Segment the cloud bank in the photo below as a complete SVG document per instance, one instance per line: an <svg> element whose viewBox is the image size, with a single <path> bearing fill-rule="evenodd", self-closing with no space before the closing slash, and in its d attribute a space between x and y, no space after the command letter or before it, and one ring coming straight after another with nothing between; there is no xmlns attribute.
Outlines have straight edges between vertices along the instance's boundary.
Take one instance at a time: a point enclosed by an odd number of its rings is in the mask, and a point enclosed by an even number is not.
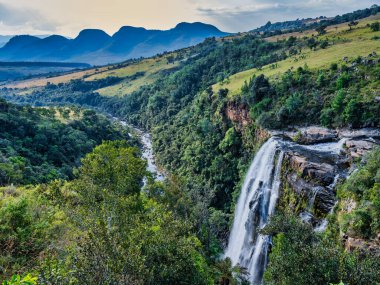
<svg viewBox="0 0 380 285"><path fill-rule="evenodd" d="M230 31L245 31L250 30L264 24L268 21L273 22L303 18L322 16L333 16L368 7L374 4L378 4L378 0L363 0L361 1L353 0L285 0L281 1L277 0L254 0L248 1L240 0L233 3L226 1L220 1L210 0L207 4L203 1L191 0L197 7L198 14L221 26Z"/></svg>
<svg viewBox="0 0 380 285"><path fill-rule="evenodd" d="M37 10L26 8L19 7L15 7L6 3L0 2L0 30L2 35L13 34L25 34L29 33L38 34L51 33L56 30L57 23L48 19Z"/></svg>
<svg viewBox="0 0 380 285"><path fill-rule="evenodd" d="M248 31L264 24L268 21L274 22L302 18L325 16L333 16L368 7L374 4L378 4L379 0L246 0L138 0L11 0L0 0L0 35L17 34L47 34L58 33L68 36L75 37L82 28L100 28L111 34L115 32L123 25L143 26L148 28L167 29L175 26L178 22L185 21L191 22L200 21L212 24L227 32Z"/></svg>

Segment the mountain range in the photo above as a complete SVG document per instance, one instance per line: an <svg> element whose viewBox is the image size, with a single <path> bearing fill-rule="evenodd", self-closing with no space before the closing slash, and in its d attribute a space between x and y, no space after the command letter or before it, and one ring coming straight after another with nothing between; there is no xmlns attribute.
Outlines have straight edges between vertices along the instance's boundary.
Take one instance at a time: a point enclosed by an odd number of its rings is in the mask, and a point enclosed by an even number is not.
<svg viewBox="0 0 380 285"><path fill-rule="evenodd" d="M127 59L151 56L155 54L178 49L197 44L209 37L220 37L228 35L228 33L223 32L214 26L198 22L194 23L186 23L184 22L171 29L167 30L150 30L143 28L128 26L124 26L111 36L99 29L88 29L82 30L76 38L71 39L58 35L52 35L42 39L36 36L24 35L16 36L10 39L0 50L0 61L49 61L72 62L83 62L96 65L119 62Z"/></svg>
<svg viewBox="0 0 380 285"><path fill-rule="evenodd" d="M0 35L0 48L4 46L12 37L13 36L6 36Z"/></svg>

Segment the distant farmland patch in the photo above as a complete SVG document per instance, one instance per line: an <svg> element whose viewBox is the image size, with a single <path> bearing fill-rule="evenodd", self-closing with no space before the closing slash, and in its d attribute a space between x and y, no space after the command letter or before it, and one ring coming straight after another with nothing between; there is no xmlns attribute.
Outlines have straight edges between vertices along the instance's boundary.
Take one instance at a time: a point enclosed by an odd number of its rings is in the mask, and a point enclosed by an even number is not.
<svg viewBox="0 0 380 285"><path fill-rule="evenodd" d="M91 67L89 64L83 63L77 63L55 62L0 62L0 83L6 83L11 80L26 79L31 78L42 75L47 76L53 76L59 73L88 68Z"/></svg>

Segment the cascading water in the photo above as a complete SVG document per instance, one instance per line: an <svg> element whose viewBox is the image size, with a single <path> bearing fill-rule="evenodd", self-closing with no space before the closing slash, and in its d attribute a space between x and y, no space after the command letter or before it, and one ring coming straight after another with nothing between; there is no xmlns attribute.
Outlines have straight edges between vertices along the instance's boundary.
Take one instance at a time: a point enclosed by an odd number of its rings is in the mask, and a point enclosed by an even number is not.
<svg viewBox="0 0 380 285"><path fill-rule="evenodd" d="M323 143L311 145L299 145L295 143L282 140L278 138L271 138L263 145L256 155L246 175L235 210L234 221L229 240L228 246L225 252L225 257L229 257L234 265L238 264L243 267L247 268L250 275L250 282L254 285L261 285L264 271L267 264L267 253L272 237L260 235L259 232L267 223L270 216L274 213L279 194L281 170L282 162L284 155L283 149L306 150L317 155L325 154L336 156L341 154L346 138L337 142ZM311 222L314 216L310 213L315 201L315 199L322 189L317 187L310 193L309 206L301 215L301 219L306 222ZM314 229L317 231L323 231L327 225L327 220L325 219ZM326 187L331 190L335 187L340 175L337 175L332 184Z"/></svg>
<svg viewBox="0 0 380 285"><path fill-rule="evenodd" d="M281 167L284 154L279 148L279 142L275 139L271 137L261 148L255 157L246 176L235 211L234 222L225 256L230 258L233 264L237 264L248 269L251 283L256 285L262 283L262 278L267 262L267 252L270 241L270 237L259 234L259 230L265 226L269 218L274 212L279 193Z"/></svg>

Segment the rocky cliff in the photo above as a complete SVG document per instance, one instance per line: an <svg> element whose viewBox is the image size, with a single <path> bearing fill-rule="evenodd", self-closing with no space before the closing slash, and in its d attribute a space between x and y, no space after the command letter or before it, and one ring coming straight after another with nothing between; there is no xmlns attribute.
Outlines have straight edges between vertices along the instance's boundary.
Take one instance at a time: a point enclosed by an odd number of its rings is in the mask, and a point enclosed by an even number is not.
<svg viewBox="0 0 380 285"><path fill-rule="evenodd" d="M327 224L326 217L334 208L337 203L337 185L348 177L357 167L362 157L376 145L380 145L380 130L376 129L346 130L333 130L317 127L309 127L287 132L283 131L277 132L272 132L272 135L281 136L289 142L286 147L282 173L282 186L279 207L285 210L290 210L297 213L304 221L313 224L316 230L323 230ZM371 249L378 248L377 241L370 242L350 236L342 232L342 238L348 250L363 248ZM356 204L346 202L343 211L350 211Z"/></svg>

